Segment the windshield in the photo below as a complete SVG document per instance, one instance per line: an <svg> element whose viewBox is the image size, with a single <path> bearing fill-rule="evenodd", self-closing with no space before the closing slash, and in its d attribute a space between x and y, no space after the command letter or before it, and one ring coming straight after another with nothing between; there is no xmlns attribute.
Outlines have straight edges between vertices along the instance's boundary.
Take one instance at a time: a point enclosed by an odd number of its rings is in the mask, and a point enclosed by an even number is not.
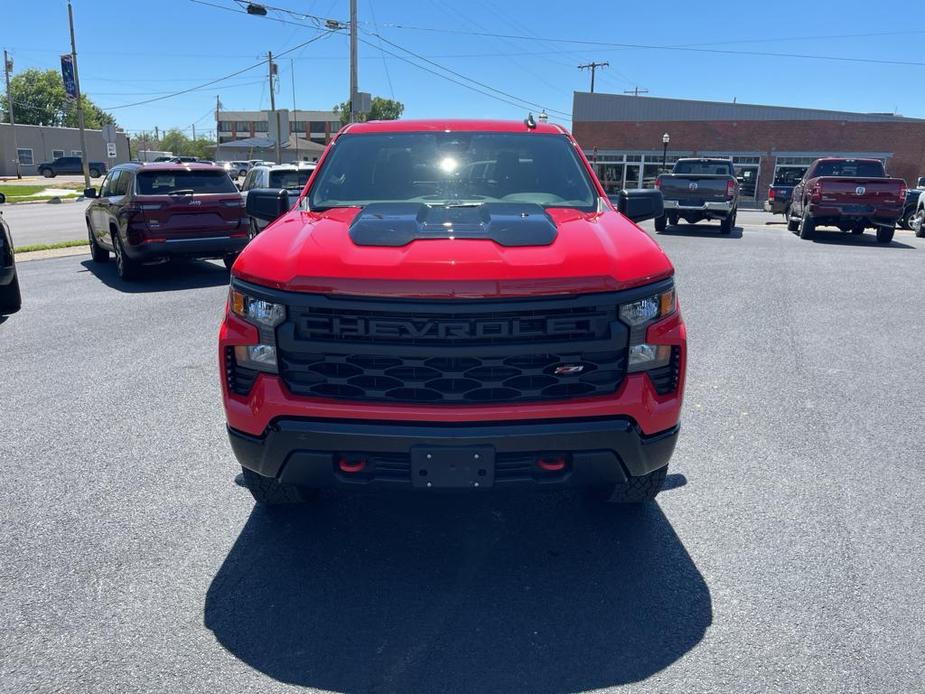
<svg viewBox="0 0 925 694"><path fill-rule="evenodd" d="M823 161L818 164L814 173L814 177L829 176L858 177L884 177L885 173L884 168L881 162L859 161L849 161Z"/></svg>
<svg viewBox="0 0 925 694"><path fill-rule="evenodd" d="M711 175L731 175L730 164L725 161L680 161L675 164L673 173L680 174Z"/></svg>
<svg viewBox="0 0 925 694"><path fill-rule="evenodd" d="M307 169L299 170L283 170L271 171L269 175L269 188L277 189L282 188L292 191L301 192L311 175L313 170Z"/></svg>
<svg viewBox="0 0 925 694"><path fill-rule="evenodd" d="M777 171L772 185L779 186L794 186L801 180L806 170L806 167L780 167Z"/></svg>
<svg viewBox="0 0 925 694"><path fill-rule="evenodd" d="M562 135L527 133L468 132L444 132L345 135L337 140L311 190L310 207L314 209L349 206L362 206L375 202L399 201L441 205L472 205L499 201L532 203L548 207L571 207L590 211L596 207L597 197L585 169L570 141Z"/></svg>
<svg viewBox="0 0 925 694"><path fill-rule="evenodd" d="M224 193L236 193L237 189L226 172L220 168L213 171L189 171L185 170L167 171L151 171L139 173L136 179L136 190L139 195L166 195L174 193L193 194Z"/></svg>

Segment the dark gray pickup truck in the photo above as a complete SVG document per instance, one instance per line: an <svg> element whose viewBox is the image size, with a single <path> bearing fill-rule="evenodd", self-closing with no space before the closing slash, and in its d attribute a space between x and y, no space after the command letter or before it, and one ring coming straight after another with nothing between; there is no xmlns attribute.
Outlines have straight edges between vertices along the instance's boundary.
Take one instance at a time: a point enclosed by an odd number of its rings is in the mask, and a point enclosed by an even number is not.
<svg viewBox="0 0 925 694"><path fill-rule="evenodd" d="M705 220L721 220L720 230L722 234L729 234L735 225L739 188L731 159L709 158L686 158L677 160L671 174L662 174L657 177L655 185L662 193L664 201L664 214L655 219L655 230L664 231L668 224L676 225L681 218L692 224Z"/></svg>

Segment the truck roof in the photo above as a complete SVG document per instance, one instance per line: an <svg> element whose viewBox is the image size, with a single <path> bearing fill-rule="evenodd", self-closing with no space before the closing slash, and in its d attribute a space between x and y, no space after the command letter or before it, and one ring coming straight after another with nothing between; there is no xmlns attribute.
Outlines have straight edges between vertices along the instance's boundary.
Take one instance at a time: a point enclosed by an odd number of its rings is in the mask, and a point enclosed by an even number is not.
<svg viewBox="0 0 925 694"><path fill-rule="evenodd" d="M403 120L372 121L352 124L341 130L341 134L401 132L475 132L532 132L552 134L567 134L560 125L537 121L534 128L529 128L524 121L463 119L435 119Z"/></svg>

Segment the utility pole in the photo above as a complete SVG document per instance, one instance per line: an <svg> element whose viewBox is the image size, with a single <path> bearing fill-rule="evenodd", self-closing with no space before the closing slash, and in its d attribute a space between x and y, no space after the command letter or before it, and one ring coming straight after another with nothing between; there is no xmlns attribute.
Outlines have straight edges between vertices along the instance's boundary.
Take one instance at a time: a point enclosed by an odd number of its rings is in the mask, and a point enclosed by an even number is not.
<svg viewBox="0 0 925 694"><path fill-rule="evenodd" d="M291 71L292 101L293 119L296 123L298 120L298 113L296 105L295 74L294 76L294 59L290 57ZM297 164L300 160L299 143L299 133L296 131L295 138L295 143L296 151L295 155Z"/></svg>
<svg viewBox="0 0 925 694"><path fill-rule="evenodd" d="M155 126L155 142L159 142L159 130L158 126Z"/></svg>
<svg viewBox="0 0 925 694"><path fill-rule="evenodd" d="M192 125L192 139L195 143L196 139L196 127L194 122Z"/></svg>
<svg viewBox="0 0 925 694"><path fill-rule="evenodd" d="M73 13L71 0L68 0L68 12L71 48L71 53L73 64L76 93L76 103L78 119L78 125L80 134L82 167L84 178L85 188L90 188L89 164L89 153L87 149L84 117L78 70L76 44L73 20Z"/></svg>
<svg viewBox="0 0 925 694"><path fill-rule="evenodd" d="M11 128L13 143L13 148L15 156L17 179L22 179L21 168L17 145L15 121L13 102L10 86L10 73L12 69L12 61L8 56L6 49L4 49L4 65L6 88L6 92L8 104L9 120Z"/></svg>
<svg viewBox="0 0 925 694"><path fill-rule="evenodd" d="M358 89L357 62L357 0L350 0L350 122L356 122L357 93Z"/></svg>
<svg viewBox="0 0 925 694"><path fill-rule="evenodd" d="M641 94L649 93L649 89L640 89L638 85L631 90L624 90L623 94L633 94L634 96L638 96Z"/></svg>
<svg viewBox="0 0 925 694"><path fill-rule="evenodd" d="M274 78L275 68L272 58L272 52L268 50L268 64L269 86L271 106L271 110L276 126L276 164L282 163L281 154L281 131L279 117L275 103Z"/></svg>
<svg viewBox="0 0 925 694"><path fill-rule="evenodd" d="M595 76L596 69L601 68L608 67L610 62L591 62L591 63L579 65L577 69L589 69L591 76L591 81L590 90L594 94Z"/></svg>

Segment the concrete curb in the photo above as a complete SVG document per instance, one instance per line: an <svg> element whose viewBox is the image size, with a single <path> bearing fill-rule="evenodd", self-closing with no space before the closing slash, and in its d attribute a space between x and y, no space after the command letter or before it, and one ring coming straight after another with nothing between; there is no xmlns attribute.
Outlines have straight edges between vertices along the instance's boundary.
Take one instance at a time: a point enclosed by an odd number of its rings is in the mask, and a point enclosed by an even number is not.
<svg viewBox="0 0 925 694"><path fill-rule="evenodd" d="M87 255L89 258L89 249L88 245L83 245L69 247L41 250L15 254L15 262L17 263L79 255Z"/></svg>
<svg viewBox="0 0 925 694"><path fill-rule="evenodd" d="M1 203L5 206L20 205L51 204L59 204L85 201L87 199L82 196L75 197L65 197L67 198L56 197L48 199Z"/></svg>

